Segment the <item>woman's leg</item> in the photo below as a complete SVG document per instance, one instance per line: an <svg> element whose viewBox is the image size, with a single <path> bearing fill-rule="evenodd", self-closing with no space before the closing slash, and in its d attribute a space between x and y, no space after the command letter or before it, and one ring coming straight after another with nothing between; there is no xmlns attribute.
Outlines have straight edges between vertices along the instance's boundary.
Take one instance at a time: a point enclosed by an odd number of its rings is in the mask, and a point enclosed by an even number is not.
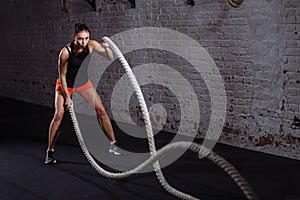
<svg viewBox="0 0 300 200"><path fill-rule="evenodd" d="M57 139L59 135L59 130L60 126L64 113L64 98L60 93L56 92L55 97L55 113L49 127L48 138L48 147L46 155L45 164L52 164L56 163L56 160L54 156L54 146Z"/></svg>
<svg viewBox="0 0 300 200"><path fill-rule="evenodd" d="M50 124L49 130L48 141L48 149L53 151L55 143L59 135L59 130L63 116L64 116L64 98L60 93L56 92L55 99L55 113L53 118Z"/></svg>
<svg viewBox="0 0 300 200"><path fill-rule="evenodd" d="M88 102L91 107L95 109L100 125L102 129L105 133L107 137L111 142L115 142L116 141L113 129L111 123L110 119L103 105L100 97L96 91L94 87L92 87L80 92L80 95Z"/></svg>

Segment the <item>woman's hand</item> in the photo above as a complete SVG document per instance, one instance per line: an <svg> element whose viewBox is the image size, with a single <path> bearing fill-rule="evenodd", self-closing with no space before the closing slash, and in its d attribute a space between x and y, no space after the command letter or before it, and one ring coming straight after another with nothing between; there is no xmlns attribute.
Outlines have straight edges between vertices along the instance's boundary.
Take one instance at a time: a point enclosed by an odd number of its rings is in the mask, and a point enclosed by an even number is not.
<svg viewBox="0 0 300 200"><path fill-rule="evenodd" d="M104 35L101 39L101 45L104 47L102 48L106 48L105 49L110 47L110 46L104 39L105 36Z"/></svg>
<svg viewBox="0 0 300 200"><path fill-rule="evenodd" d="M109 60L113 60L113 53L111 49L110 50L110 46L104 39L105 36L102 37L100 43L101 41L101 46L104 48L106 56Z"/></svg>
<svg viewBox="0 0 300 200"><path fill-rule="evenodd" d="M101 42L101 43L104 49L105 48L109 48L111 46L106 42L105 41Z"/></svg>
<svg viewBox="0 0 300 200"><path fill-rule="evenodd" d="M71 96L67 96L65 100L65 108L68 109L69 109L70 106L73 105L73 102L71 98L69 97Z"/></svg>

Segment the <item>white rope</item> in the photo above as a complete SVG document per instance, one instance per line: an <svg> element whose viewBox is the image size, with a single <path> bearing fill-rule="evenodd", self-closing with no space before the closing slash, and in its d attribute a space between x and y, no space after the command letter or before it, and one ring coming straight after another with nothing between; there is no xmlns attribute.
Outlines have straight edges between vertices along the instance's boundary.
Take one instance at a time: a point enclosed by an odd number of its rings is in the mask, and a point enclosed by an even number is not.
<svg viewBox="0 0 300 200"><path fill-rule="evenodd" d="M71 106L69 110L74 129L81 148L88 161L95 170L103 176L109 178L120 179L128 177L136 173L140 172L147 167L152 164L158 180L164 189L172 195L182 199L192 200L196 200L196 198L188 194L182 192L169 185L164 176L161 170L158 160L162 155L169 151L179 148L189 149L194 152L198 153L200 155L204 156L224 170L235 182L240 188L246 197L250 200L255 200L256 196L247 182L233 166L223 158L219 156L212 151L196 143L190 142L175 142L167 145L157 151L156 150L154 137L153 136L152 127L148 110L142 93L139 85L131 69L123 55L119 49L108 37L102 38L108 43L109 43L112 50L118 59L121 63L127 74L137 96L138 101L141 107L146 129L151 157L139 165L135 168L128 171L115 173L110 172L100 167L90 154L84 142L76 117L73 106Z"/></svg>

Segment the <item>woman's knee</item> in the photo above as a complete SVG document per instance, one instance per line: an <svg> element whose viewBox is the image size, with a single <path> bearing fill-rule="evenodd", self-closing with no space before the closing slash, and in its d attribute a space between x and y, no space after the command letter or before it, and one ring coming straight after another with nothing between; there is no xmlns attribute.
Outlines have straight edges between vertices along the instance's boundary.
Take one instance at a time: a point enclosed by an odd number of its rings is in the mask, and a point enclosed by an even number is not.
<svg viewBox="0 0 300 200"><path fill-rule="evenodd" d="M54 115L54 120L57 121L61 121L63 118L64 114L64 110L59 110L61 111L56 111Z"/></svg>
<svg viewBox="0 0 300 200"><path fill-rule="evenodd" d="M109 117L108 116L106 112L105 108L100 107L95 109L98 117L103 118Z"/></svg>

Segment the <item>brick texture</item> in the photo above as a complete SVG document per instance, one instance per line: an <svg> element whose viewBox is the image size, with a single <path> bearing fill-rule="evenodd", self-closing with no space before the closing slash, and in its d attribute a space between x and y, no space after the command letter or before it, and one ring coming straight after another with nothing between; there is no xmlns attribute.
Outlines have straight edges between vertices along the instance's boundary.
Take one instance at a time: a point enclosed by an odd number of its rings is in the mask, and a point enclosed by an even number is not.
<svg viewBox="0 0 300 200"><path fill-rule="evenodd" d="M58 75L57 70L57 59L60 49L68 42L72 40L72 33L73 25L77 22L85 22L92 31L92 38L99 40L102 35L114 35L133 28L146 27L165 27L182 33L197 41L211 55L222 76L226 90L227 102L227 112L222 134L219 141L223 143L240 147L293 158L300 159L299 151L300 129L299 124L300 112L300 1L280 0L245 1L240 8L231 8L226 0L195 1L195 6L186 5L184 0L156 0L150 1L136 0L136 8L131 8L130 3L124 0L120 0L113 4L109 4L101 0L96 0L96 11L85 1L79 1L69 0L69 13L62 12L58 1L12 1L4 0L1 5L0 10L1 35L0 40L1 44L0 95L40 105L53 107L55 81ZM204 137L207 130L211 112L211 101L208 89L205 82L187 61L167 51L148 49L130 52L125 55L132 68L143 64L154 63L167 65L178 71L189 81L195 92L199 102L201 118L198 131L198 137ZM158 103L163 104L167 117L163 130L176 133L180 124L180 108L182 107L170 89L154 84L141 87L149 107ZM113 89L124 73L119 64L115 60L105 71L99 81L97 88L108 111L109 115L113 118L111 111L111 98ZM143 125L143 119L136 99L133 95L130 100L130 113L125 118L129 116L136 124ZM121 42L131 45L130 40ZM183 42L182 48L187 48ZM180 82L176 87L180 88Z"/></svg>

